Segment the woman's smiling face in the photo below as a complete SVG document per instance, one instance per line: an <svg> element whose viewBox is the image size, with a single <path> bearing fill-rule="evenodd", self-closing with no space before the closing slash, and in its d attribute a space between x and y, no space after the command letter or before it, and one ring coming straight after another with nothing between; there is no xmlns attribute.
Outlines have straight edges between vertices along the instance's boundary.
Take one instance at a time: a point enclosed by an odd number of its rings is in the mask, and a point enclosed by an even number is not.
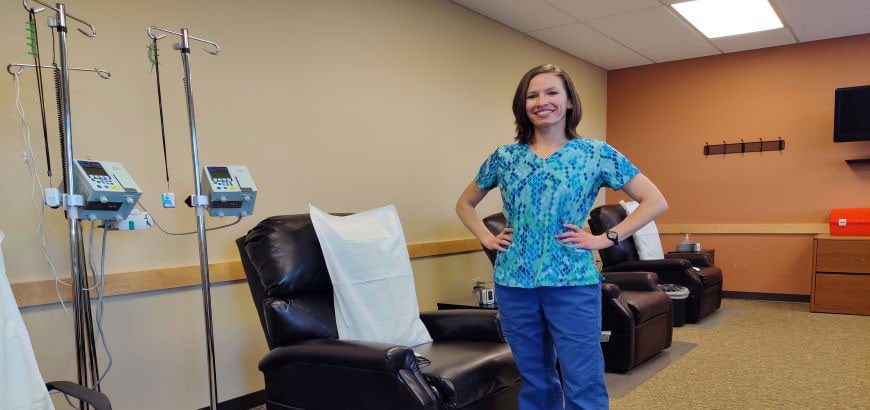
<svg viewBox="0 0 870 410"><path fill-rule="evenodd" d="M526 111L528 116L535 128L548 128L554 125L564 126L565 117L568 110L573 108L568 100L563 81L557 74L545 73L536 76L531 79L526 96Z"/></svg>

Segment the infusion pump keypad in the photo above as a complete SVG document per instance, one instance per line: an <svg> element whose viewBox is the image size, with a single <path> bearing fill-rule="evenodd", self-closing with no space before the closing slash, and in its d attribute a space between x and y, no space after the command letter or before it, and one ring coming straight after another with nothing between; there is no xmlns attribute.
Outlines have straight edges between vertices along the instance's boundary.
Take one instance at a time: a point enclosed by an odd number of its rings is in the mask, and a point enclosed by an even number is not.
<svg viewBox="0 0 870 410"><path fill-rule="evenodd" d="M236 184L229 167L219 166L214 167L206 167L209 176L215 191L226 191L230 192L235 191L239 191L240 187Z"/></svg>
<svg viewBox="0 0 870 410"><path fill-rule="evenodd" d="M119 186L115 184L115 182L113 178L109 176L95 175L88 175L89 179L94 182L94 183L98 189L116 190L120 190Z"/></svg>
<svg viewBox="0 0 870 410"><path fill-rule="evenodd" d="M234 191L238 190L231 178L213 178L212 180L214 181L216 190L223 190Z"/></svg>
<svg viewBox="0 0 870 410"><path fill-rule="evenodd" d="M116 181L106 170L102 163L95 161L87 161L79 160L78 163L82 168L86 176L92 183L96 189L102 190L117 191L121 190Z"/></svg>

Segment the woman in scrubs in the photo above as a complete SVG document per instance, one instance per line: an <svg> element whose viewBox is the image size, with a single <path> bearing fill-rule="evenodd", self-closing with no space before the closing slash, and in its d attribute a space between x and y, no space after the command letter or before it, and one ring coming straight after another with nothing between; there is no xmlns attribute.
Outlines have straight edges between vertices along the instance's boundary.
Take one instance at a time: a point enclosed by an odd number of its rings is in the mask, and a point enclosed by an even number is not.
<svg viewBox="0 0 870 410"><path fill-rule="evenodd" d="M576 130L583 112L571 78L558 67L547 64L533 68L523 76L516 90L513 105L517 133L515 143L498 147L482 164L477 175L460 196L455 209L459 218L486 248L498 251L494 271L495 292L503 329L521 374L520 409L599 409L609 407L604 379L604 362L600 347L601 307L600 275L594 263L592 251L607 248L627 238L667 209L667 203L659 189L624 156L605 142L578 137ZM637 210L604 234L596 236L581 230L601 187L620 189L639 203ZM507 228L497 235L490 234L474 208L496 186L501 193ZM558 357L562 373L561 383L555 367Z"/></svg>

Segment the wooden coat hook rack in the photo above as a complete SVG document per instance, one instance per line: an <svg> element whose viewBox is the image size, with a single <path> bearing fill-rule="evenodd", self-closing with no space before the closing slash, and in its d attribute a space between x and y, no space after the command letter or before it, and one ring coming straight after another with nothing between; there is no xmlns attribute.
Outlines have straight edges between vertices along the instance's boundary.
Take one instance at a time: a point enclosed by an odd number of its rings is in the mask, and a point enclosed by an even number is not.
<svg viewBox="0 0 870 410"><path fill-rule="evenodd" d="M774 151L780 151L785 149L785 141L780 138L776 140L771 140L765 141L761 139L753 142L746 142L742 139L736 143L727 143L724 141L720 144L711 145L705 142L704 151L704 155L718 155L753 152Z"/></svg>

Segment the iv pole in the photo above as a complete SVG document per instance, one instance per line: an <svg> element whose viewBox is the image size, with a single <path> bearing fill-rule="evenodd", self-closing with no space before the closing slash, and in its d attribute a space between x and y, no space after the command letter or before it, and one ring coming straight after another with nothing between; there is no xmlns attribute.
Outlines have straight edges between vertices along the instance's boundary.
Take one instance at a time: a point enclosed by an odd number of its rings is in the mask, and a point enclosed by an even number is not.
<svg viewBox="0 0 870 410"><path fill-rule="evenodd" d="M23 0L24 9L35 14L43 11L47 8L56 12L56 16L49 19L49 25L57 31L59 42L59 67L51 67L60 70L58 89L60 93L58 97L61 108L58 113L63 131L64 165L64 186L66 190L63 199L69 226L71 271L73 282L73 299L75 315L78 383L99 390L98 369L87 279L81 233L81 224L79 218L79 207L83 206L83 196L74 194L73 153L69 83L69 70L67 48L67 18L77 21L90 29L90 33L78 28L77 30L88 37L95 37L96 33L94 26L67 13L64 3L57 3L54 7L37 0L32 1L45 7L31 10L27 0ZM11 73L11 66L20 67L19 71L32 65L7 65L7 71ZM89 408L86 404L80 401L80 409ZM99 69L94 69L101 77L106 78ZM34 70L47 67L33 65Z"/></svg>
<svg viewBox="0 0 870 410"><path fill-rule="evenodd" d="M190 36L187 28L182 28L180 33L157 27L151 25L146 32L151 40L158 40L166 36L155 36L152 32L157 31L181 37L181 44L175 44L174 48L180 51L182 58L191 142L194 177L194 194L190 199L190 205L195 208L197 227L205 325L210 397L210 410L217 410L217 392L211 300L207 247L205 220L205 208L209 202L207 196L202 195L195 115L190 70L190 40L200 41L214 46L214 51L203 47L203 51L216 56L220 51L218 44L210 41Z"/></svg>

